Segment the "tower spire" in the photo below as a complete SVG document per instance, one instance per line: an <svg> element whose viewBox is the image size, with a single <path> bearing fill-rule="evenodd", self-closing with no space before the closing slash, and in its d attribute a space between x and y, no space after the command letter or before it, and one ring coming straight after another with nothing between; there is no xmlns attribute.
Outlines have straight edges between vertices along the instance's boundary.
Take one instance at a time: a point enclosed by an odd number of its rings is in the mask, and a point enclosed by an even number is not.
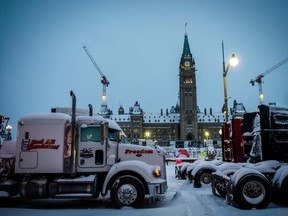
<svg viewBox="0 0 288 216"><path fill-rule="evenodd" d="M190 49L188 38L187 32L186 29L187 22L185 25L185 30L184 43L182 57L192 57L192 55Z"/></svg>

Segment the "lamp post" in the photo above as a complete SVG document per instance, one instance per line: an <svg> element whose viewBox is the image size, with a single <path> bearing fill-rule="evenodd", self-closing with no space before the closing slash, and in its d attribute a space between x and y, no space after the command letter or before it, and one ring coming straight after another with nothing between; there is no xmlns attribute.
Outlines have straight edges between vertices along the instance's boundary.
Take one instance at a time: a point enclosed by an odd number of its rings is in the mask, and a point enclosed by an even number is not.
<svg viewBox="0 0 288 216"><path fill-rule="evenodd" d="M12 128L12 126L11 125L7 125L6 129L8 133L7 134L7 138L8 142L10 140L12 140L11 132Z"/></svg>
<svg viewBox="0 0 288 216"><path fill-rule="evenodd" d="M227 123L228 121L228 104L227 87L226 78L230 65L233 67L235 67L239 62L239 61L233 53L227 65L227 67L225 67L224 52L224 44L222 40L222 48L223 64L223 77L224 91L224 95L225 111L225 119Z"/></svg>

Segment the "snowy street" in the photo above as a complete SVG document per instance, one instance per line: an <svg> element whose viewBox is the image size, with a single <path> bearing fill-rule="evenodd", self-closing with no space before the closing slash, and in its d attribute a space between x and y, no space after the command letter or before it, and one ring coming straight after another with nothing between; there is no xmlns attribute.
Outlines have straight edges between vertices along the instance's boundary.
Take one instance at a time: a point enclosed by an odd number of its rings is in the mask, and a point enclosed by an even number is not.
<svg viewBox="0 0 288 216"><path fill-rule="evenodd" d="M12 215L47 216L53 215L70 216L78 215L85 216L98 215L141 216L154 215L152 216L175 215L179 216L224 215L231 215L235 216L246 215L256 215L267 216L274 215L281 216L287 215L288 208L271 203L267 209L259 210L241 210L226 204L225 198L216 197L212 194L210 185L205 185L200 188L195 188L186 180L178 180L174 174L174 163L171 162L167 167L168 179L168 189L167 200L153 205L145 205L138 209L127 207L120 209L113 209L108 198L104 200L82 199L55 199L33 200L19 200L19 198L15 198L9 201L0 200L0 214L8 216Z"/></svg>

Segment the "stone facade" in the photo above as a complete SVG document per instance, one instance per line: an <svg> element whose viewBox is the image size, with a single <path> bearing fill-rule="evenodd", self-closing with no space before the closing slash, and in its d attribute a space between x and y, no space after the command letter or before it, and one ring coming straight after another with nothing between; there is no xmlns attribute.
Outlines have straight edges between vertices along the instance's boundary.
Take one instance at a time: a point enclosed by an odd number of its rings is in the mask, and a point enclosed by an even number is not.
<svg viewBox="0 0 288 216"><path fill-rule="evenodd" d="M153 114L145 112L141 109L140 103L136 101L133 107L129 107L129 112L125 112L125 109L121 106L119 107L117 115L111 114L109 118L116 121L123 130L130 142L137 143L144 143L148 140L151 140L161 145L168 145L172 141L200 140L198 141L203 142L208 139L212 139L216 143L221 143L221 130L222 126L225 121L225 114L221 112L213 113L211 107L207 113L206 107L202 112L197 105L197 93L195 69L195 62L190 50L187 33L186 35L185 33L183 51L179 66L179 97L176 106L172 106L170 110L166 109L165 112L161 109L159 114ZM234 101L233 107L230 111L230 116L235 113L242 114L246 111L242 103L238 103Z"/></svg>

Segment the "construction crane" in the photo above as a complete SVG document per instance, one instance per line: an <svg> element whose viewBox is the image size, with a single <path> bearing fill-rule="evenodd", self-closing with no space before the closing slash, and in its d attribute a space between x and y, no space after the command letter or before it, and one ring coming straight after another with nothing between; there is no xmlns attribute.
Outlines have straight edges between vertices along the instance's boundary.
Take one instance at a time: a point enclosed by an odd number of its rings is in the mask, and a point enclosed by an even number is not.
<svg viewBox="0 0 288 216"><path fill-rule="evenodd" d="M108 114L109 112L108 108L107 110L106 99L106 87L110 84L107 78L103 73L92 56L89 51L87 47L85 46L83 46L83 48L90 59L97 70L101 76L102 78L101 82L103 86L102 95L102 101L101 110L101 114Z"/></svg>
<svg viewBox="0 0 288 216"><path fill-rule="evenodd" d="M288 58L287 58L283 60L277 64L267 70L263 73L259 75L253 80L250 81L250 82L254 87L256 81L258 84L259 97L260 105L263 104L263 100L264 96L262 90L262 77L263 79L265 75L266 76L269 73L273 71L288 61Z"/></svg>

